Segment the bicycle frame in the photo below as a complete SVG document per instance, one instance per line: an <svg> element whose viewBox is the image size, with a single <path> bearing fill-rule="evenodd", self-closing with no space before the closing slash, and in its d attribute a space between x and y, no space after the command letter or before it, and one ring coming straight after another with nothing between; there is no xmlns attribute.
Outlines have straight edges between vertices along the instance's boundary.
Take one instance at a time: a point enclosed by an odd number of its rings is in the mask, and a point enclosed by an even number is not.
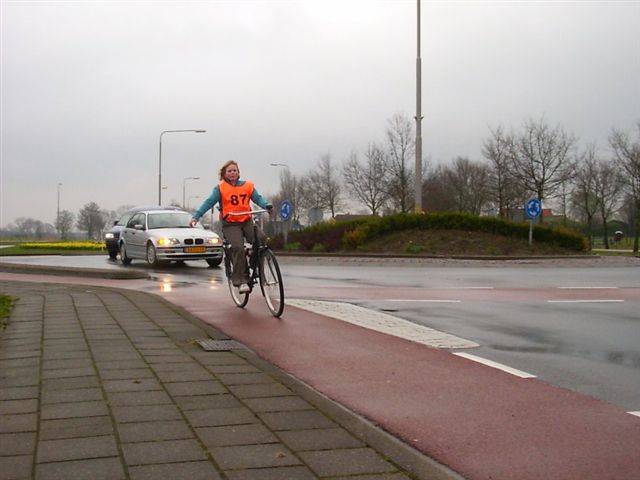
<svg viewBox="0 0 640 480"><path fill-rule="evenodd" d="M248 269L250 292L241 294L237 287L233 286L231 279L233 268L230 252L231 246L225 239L224 247L225 255L225 269L231 295L234 302L238 307L242 308L247 304L249 296L256 284L260 284L261 291L269 309L274 316L279 317L284 309L284 292L280 270L275 256L267 244L262 241L262 231L253 219L254 240L252 244L245 243L246 264ZM234 214L238 215L255 215L267 212L261 209Z"/></svg>

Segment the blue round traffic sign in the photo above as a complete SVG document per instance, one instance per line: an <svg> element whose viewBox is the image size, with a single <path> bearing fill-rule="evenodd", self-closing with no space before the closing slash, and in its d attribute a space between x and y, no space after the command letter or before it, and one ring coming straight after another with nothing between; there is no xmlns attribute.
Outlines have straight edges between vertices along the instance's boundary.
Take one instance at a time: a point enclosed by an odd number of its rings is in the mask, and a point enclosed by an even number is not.
<svg viewBox="0 0 640 480"><path fill-rule="evenodd" d="M280 216L283 220L287 220L290 218L293 208L292 204L289 200L285 200L281 205L280 210Z"/></svg>
<svg viewBox="0 0 640 480"><path fill-rule="evenodd" d="M525 211L528 217L533 219L539 217L542 211L541 202L538 198L531 198L526 201L525 207Z"/></svg>

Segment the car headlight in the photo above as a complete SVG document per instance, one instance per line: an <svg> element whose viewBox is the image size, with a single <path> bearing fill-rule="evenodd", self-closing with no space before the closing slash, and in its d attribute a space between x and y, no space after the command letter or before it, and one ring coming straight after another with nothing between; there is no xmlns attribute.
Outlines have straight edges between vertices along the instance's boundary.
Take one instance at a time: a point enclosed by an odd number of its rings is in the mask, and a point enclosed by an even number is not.
<svg viewBox="0 0 640 480"><path fill-rule="evenodd" d="M114 238L114 234L110 232L108 233L106 233L105 236L106 239L112 239Z"/></svg>
<svg viewBox="0 0 640 480"><path fill-rule="evenodd" d="M157 240L157 245L160 246L170 246L177 245L180 243L178 239L174 238L161 238Z"/></svg>
<svg viewBox="0 0 640 480"><path fill-rule="evenodd" d="M222 239L218 237L212 237L206 239L206 243L209 245L222 245Z"/></svg>

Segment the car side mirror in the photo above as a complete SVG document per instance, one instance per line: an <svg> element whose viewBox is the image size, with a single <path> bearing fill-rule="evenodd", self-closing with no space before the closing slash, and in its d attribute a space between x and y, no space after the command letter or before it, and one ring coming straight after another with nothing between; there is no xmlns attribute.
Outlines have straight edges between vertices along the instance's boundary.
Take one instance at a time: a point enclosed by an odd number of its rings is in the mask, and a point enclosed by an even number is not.
<svg viewBox="0 0 640 480"><path fill-rule="evenodd" d="M137 230L144 230L144 225L140 224L136 224L135 226L134 224L134 229Z"/></svg>

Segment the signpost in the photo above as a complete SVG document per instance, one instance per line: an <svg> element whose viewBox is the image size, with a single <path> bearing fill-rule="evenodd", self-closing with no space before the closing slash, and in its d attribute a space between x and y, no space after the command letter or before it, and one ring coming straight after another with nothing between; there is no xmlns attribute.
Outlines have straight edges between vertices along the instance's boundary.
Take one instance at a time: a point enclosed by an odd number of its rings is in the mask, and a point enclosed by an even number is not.
<svg viewBox="0 0 640 480"><path fill-rule="evenodd" d="M292 203L288 200L284 200L280 207L280 216L283 221L283 225L284 229L283 228L284 241L285 245L287 242L289 221L292 215L293 207Z"/></svg>
<svg viewBox="0 0 640 480"><path fill-rule="evenodd" d="M541 201L537 198L529 198L525 204L525 212L530 221L529 240L529 246L533 245L532 244L533 220L537 218L541 215L542 211Z"/></svg>

